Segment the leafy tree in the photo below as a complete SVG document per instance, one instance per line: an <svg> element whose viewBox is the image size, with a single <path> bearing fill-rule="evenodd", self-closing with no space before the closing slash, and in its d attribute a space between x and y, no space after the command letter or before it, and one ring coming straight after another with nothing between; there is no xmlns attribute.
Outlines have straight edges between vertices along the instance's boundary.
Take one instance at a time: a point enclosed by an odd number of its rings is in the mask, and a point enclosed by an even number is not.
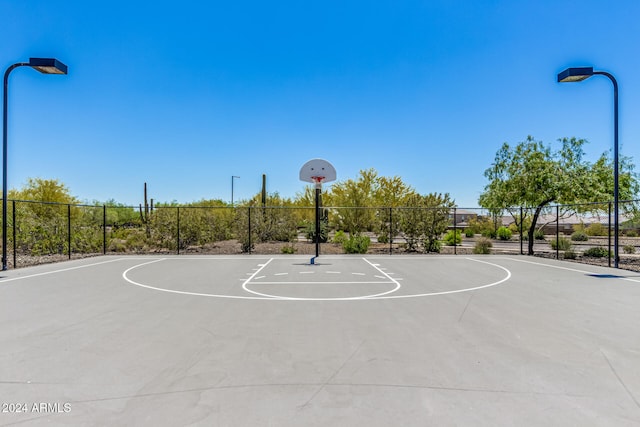
<svg viewBox="0 0 640 427"><path fill-rule="evenodd" d="M375 196L379 187L379 181L377 172L373 169L361 170L357 180L349 179L345 181L337 182L332 185L330 194L325 196L325 205L329 205L346 209L335 209L335 220L338 229L346 231L352 234L357 234L363 231L373 231L375 222L375 211L371 209L374 205Z"/></svg>
<svg viewBox="0 0 640 427"><path fill-rule="evenodd" d="M399 176L387 177L378 177L377 191L374 195L373 206L377 207L376 212L376 230L379 236L379 241L388 241L389 236L395 236L400 232L399 221L393 219L393 209L405 205L410 196L416 194L413 188L402 181Z"/></svg>
<svg viewBox="0 0 640 427"><path fill-rule="evenodd" d="M497 152L492 166L485 171L485 176L489 181L479 199L480 205L494 212L506 208L517 222L524 221L531 211L532 215L528 233L528 254L533 255L534 235L538 219L543 210L554 202L560 204L576 204L592 202L596 200L610 200L613 188L612 181L608 177L613 175L611 163L604 153L593 165L583 159L584 153L583 146L588 142L584 139L566 138L558 140L562 145L559 150L553 151L551 147L529 136L526 140L513 147L505 142ZM620 197L631 199L638 187L631 162L627 159L621 164ZM576 206L577 210L594 210L594 205ZM520 218L519 207L524 207L527 213Z"/></svg>
<svg viewBox="0 0 640 427"><path fill-rule="evenodd" d="M407 249L410 251L417 251L420 245L424 252L440 252L440 243L439 239L446 230L450 221L450 211L455 205L453 201L448 194L439 194L433 193L424 196L417 194L410 196L407 201L408 206L399 210L399 223L400 229L407 243Z"/></svg>
<svg viewBox="0 0 640 427"><path fill-rule="evenodd" d="M67 187L56 179L30 178L21 190L11 190L8 195L10 199L22 201L44 202L42 203L16 203L17 246L21 252L29 252L34 255L57 253L61 254L67 252L67 241L68 215L70 210L73 219L75 220L83 213L73 205L69 210L65 204L75 204L79 202L75 197L71 195Z"/></svg>

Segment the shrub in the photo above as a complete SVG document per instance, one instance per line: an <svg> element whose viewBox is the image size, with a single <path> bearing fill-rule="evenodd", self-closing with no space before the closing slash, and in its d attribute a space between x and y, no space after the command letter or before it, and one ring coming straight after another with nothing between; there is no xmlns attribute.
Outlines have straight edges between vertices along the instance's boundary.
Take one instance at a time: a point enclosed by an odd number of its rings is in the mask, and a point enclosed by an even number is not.
<svg viewBox="0 0 640 427"><path fill-rule="evenodd" d="M585 230L586 234L590 236L604 236L608 235L608 232L607 227L600 223L591 223Z"/></svg>
<svg viewBox="0 0 640 427"><path fill-rule="evenodd" d="M326 243L328 239L328 230L329 226L327 221L321 219L320 224L320 243ZM308 240L315 243L316 227L315 222L307 223L305 232Z"/></svg>
<svg viewBox="0 0 640 427"><path fill-rule="evenodd" d="M438 240L434 239L423 239L423 249L425 253L440 253L442 245L442 242Z"/></svg>
<svg viewBox="0 0 640 427"><path fill-rule="evenodd" d="M477 254L490 254L492 246L492 243L490 239L486 238L480 238L476 243L474 249L474 253Z"/></svg>
<svg viewBox="0 0 640 427"><path fill-rule="evenodd" d="M571 238L572 241L588 241L589 237L585 232L581 231L576 231L572 233Z"/></svg>
<svg viewBox="0 0 640 427"><path fill-rule="evenodd" d="M466 228L464 232L465 236L466 237L470 238L474 237L474 233L473 229L469 228Z"/></svg>
<svg viewBox="0 0 640 427"><path fill-rule="evenodd" d="M561 250L566 251L571 249L572 245L570 240L562 237L561 237L556 241L555 239L550 241L550 244L553 250Z"/></svg>
<svg viewBox="0 0 640 427"><path fill-rule="evenodd" d="M638 232L635 230L629 230L626 232L626 236L629 237L638 237Z"/></svg>
<svg viewBox="0 0 640 427"><path fill-rule="evenodd" d="M380 243L389 243L389 235L385 233L384 233L377 235L377 242Z"/></svg>
<svg viewBox="0 0 640 427"><path fill-rule="evenodd" d="M636 249L634 245L625 245L623 248L624 253L627 254L634 254L636 251Z"/></svg>
<svg viewBox="0 0 640 427"><path fill-rule="evenodd" d="M445 234L444 239L446 245L450 246L457 245L461 244L462 240L461 234L462 234L460 230L456 230L454 235L454 230L450 230Z"/></svg>
<svg viewBox="0 0 640 427"><path fill-rule="evenodd" d="M286 245L281 248L282 255L283 254L294 254L296 251L295 247L292 245Z"/></svg>
<svg viewBox="0 0 640 427"><path fill-rule="evenodd" d="M534 233L534 240L545 240L545 236L543 231L541 230L535 230Z"/></svg>
<svg viewBox="0 0 640 427"><path fill-rule="evenodd" d="M577 257L577 255L575 251L571 250L568 250L564 251L564 259L576 259Z"/></svg>
<svg viewBox="0 0 640 427"><path fill-rule="evenodd" d="M510 240L512 236L512 232L509 228L502 226L497 230L497 237L501 240Z"/></svg>
<svg viewBox="0 0 640 427"><path fill-rule="evenodd" d="M350 254L362 254L366 253L370 244L370 238L366 236L358 235L352 235L348 239L344 241L343 246L345 253Z"/></svg>
<svg viewBox="0 0 640 427"><path fill-rule="evenodd" d="M610 256L610 252L606 249L602 247L593 247L584 251L584 256L598 258Z"/></svg>
<svg viewBox="0 0 640 427"><path fill-rule="evenodd" d="M348 238L345 232L341 230L340 230L336 232L332 240L333 243L342 244L348 239Z"/></svg>
<svg viewBox="0 0 640 427"><path fill-rule="evenodd" d="M493 239L497 238L497 234L496 230L492 230L485 230L480 234L484 237L489 239Z"/></svg>

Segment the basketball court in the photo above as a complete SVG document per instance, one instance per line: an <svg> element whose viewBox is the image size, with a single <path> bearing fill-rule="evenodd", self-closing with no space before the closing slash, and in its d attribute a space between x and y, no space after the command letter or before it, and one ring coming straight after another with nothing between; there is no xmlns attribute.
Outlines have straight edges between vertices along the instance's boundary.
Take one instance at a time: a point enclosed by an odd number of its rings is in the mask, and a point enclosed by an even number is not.
<svg viewBox="0 0 640 427"><path fill-rule="evenodd" d="M638 273L529 257L473 256L319 256L312 265L308 256L108 256L0 272L0 394L2 398L0 425L245 425L301 426L548 425L639 425L640 421L640 279Z"/></svg>

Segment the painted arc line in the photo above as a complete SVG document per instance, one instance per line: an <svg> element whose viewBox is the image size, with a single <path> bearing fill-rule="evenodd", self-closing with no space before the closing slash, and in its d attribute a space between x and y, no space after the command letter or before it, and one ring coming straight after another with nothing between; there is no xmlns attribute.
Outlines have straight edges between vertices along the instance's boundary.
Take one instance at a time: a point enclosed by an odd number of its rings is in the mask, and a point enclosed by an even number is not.
<svg viewBox="0 0 640 427"><path fill-rule="evenodd" d="M166 257L156 260L136 265L126 270L122 273L122 276L127 282L136 286L168 293L196 296L212 297L221 298L236 299L259 300L272 300L275 298L269 298L246 296L223 295L215 294L198 293L185 291L179 291L170 289L160 288L136 282L131 279L127 276L129 272L137 268L161 261L165 261Z"/></svg>
<svg viewBox="0 0 640 427"><path fill-rule="evenodd" d="M357 297L335 298L318 298L312 299L308 298L284 297L241 296L216 294L199 293L161 288L136 282L127 276L130 271L154 263L167 260L167 258L163 258L143 263L130 267L121 274L124 280L133 285L153 290L176 294L233 299L282 301L310 300L319 301L351 301L385 299L393 299L410 298L451 294L472 291L487 288L501 284L509 280L512 275L508 269L500 265L471 258L463 258L469 261L486 264L500 269L506 272L506 276L500 280L492 283L475 287L450 291L405 295L384 295L376 297ZM388 278L397 284L396 289L383 294L388 294L397 290L401 285L397 282L401 279ZM247 284L249 280L238 279L243 281L243 287ZM265 265L265 266L274 259L272 257ZM120 258L119 260L128 259L126 258ZM510 258L502 258L504 259L513 260ZM368 262L369 261L364 258L362 259ZM248 291L255 294L257 292ZM40 273L34 276L40 276ZM33 276L24 276L24 278ZM68 269L58 270L65 271Z"/></svg>
<svg viewBox="0 0 640 427"><path fill-rule="evenodd" d="M506 272L506 276L502 279L498 281L485 285L469 288L450 291L446 291L430 293L419 294L403 295L393 295L381 297L375 299L391 299L412 298L417 297L432 296L445 295L466 292L487 288L492 287L498 285L507 281L511 278L511 272L506 268L502 266L492 263L485 261L478 260L471 258L464 258L470 261L481 263L493 266L498 268Z"/></svg>

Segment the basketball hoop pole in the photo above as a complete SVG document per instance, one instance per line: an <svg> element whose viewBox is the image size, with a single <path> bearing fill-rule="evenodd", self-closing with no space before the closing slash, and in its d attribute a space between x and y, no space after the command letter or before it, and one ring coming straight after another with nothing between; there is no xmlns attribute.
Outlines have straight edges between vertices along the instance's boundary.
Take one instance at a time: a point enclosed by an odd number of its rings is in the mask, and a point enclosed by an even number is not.
<svg viewBox="0 0 640 427"><path fill-rule="evenodd" d="M337 176L335 169L329 162L323 159L316 158L305 163L300 170L299 177L301 181L315 184L315 257L311 258L310 264L315 264L315 260L319 255L319 250L321 230L320 202L321 196L322 183L335 181Z"/></svg>
<svg viewBox="0 0 640 427"><path fill-rule="evenodd" d="M323 177L313 177L315 184L315 247L315 257L311 259L311 264L315 264L315 258L319 257L320 233L321 228L320 221L320 200L322 184Z"/></svg>

